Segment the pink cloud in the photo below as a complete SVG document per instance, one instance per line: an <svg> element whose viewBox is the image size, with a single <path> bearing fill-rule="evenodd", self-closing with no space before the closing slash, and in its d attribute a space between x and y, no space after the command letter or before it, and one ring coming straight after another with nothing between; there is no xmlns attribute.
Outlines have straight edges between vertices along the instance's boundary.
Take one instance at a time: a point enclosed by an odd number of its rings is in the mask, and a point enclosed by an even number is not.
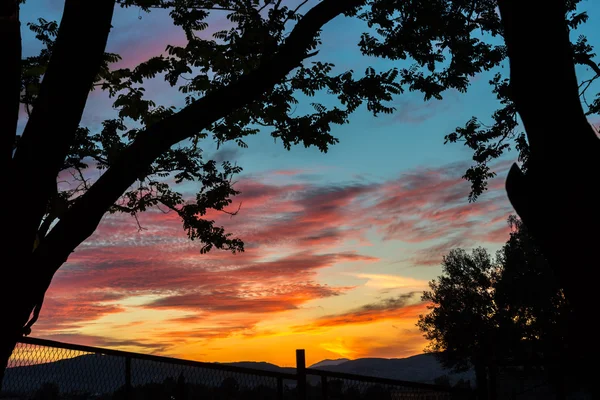
<svg viewBox="0 0 600 400"><path fill-rule="evenodd" d="M147 305L147 307L158 308L171 308L197 310L206 310L220 314L227 313L272 313L294 309L310 300L338 295L351 288L335 288L314 283L307 282L305 283L283 284L263 287L258 290L243 291L232 289L220 290L208 292L194 292L162 298Z"/></svg>
<svg viewBox="0 0 600 400"><path fill-rule="evenodd" d="M40 326L49 330L77 326L110 313L120 312L118 297L150 294L160 297L142 307L170 308L216 315L236 312L258 316L299 308L311 300L339 295L350 291L352 287L323 285L317 281L318 272L341 263L356 262L358 267L379 260L361 254L359 249L353 252L338 250L345 244L364 241L369 230L378 233L381 240L418 243L422 249L398 255L416 266L436 265L450 248L485 242L498 243L508 238L506 220L510 207L502 190L491 190L475 203L467 203L469 184L460 178L466 167L463 163L435 168L420 168L388 181L355 183L329 186L308 182L274 183L244 176L236 187L243 192L234 198L233 208L242 203L240 213L234 217L218 212L208 213L209 217L246 242L246 252L234 255L219 250L200 256L198 244L187 239L176 214L152 211L139 216L144 230L139 231L133 218L123 215L109 215L104 219L96 233L76 250L54 279ZM336 316L335 324L346 318L371 318L373 310L361 317L357 314ZM79 317L70 316L71 304L79 304L83 307ZM117 297L113 303L100 299L98 293L110 293Z"/></svg>
<svg viewBox="0 0 600 400"><path fill-rule="evenodd" d="M275 175L293 176L302 174L306 172L306 171L299 169L291 169L289 170L283 170L275 171Z"/></svg>
<svg viewBox="0 0 600 400"><path fill-rule="evenodd" d="M35 324L35 329L47 332L52 332L69 330L78 328L105 315L114 314L124 311L122 307L112 304L106 304L106 302L118 300L125 296L113 293L99 291L82 294L73 294L61 295L54 292L50 295L46 296L40 316L39 321Z"/></svg>

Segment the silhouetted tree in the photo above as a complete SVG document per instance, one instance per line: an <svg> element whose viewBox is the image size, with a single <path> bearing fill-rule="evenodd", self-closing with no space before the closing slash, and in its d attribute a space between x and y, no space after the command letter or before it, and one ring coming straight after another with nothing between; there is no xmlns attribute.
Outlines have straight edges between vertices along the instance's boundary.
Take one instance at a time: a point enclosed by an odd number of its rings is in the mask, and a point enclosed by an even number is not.
<svg viewBox="0 0 600 400"><path fill-rule="evenodd" d="M444 367L463 372L474 365L476 376L476 385L482 399L487 391L487 377L486 368L492 356L491 348L493 333L496 329L496 319L497 309L493 299L494 295L493 286L499 269L490 255L484 248L477 248L470 254L462 249L455 249L443 258L442 266L443 274L436 280L430 282L430 290L423 293L422 300L430 303L430 312L419 317L418 325L430 343L427 350L435 353Z"/></svg>
<svg viewBox="0 0 600 400"><path fill-rule="evenodd" d="M519 357L538 357L550 360L564 355L564 347L568 345L567 338L571 308L566 300L564 292L554 271L527 228L520 219L512 216L507 219L511 228L510 238L497 255L497 261L502 269L494 286L495 291L494 300L503 318L502 325L516 331L511 334L502 336L520 339L510 346Z"/></svg>
<svg viewBox="0 0 600 400"><path fill-rule="evenodd" d="M92 235L106 212L138 213L157 206L178 214L189 237L202 242L202 253L214 248L242 252L244 243L204 216L211 209L229 212L230 197L238 193L232 186L232 177L242 169L228 162L219 164L202 156L202 141L213 140L219 145L230 142L246 148L245 137L266 129L288 149L298 143L325 151L339 140L331 134L331 125L347 123L350 114L363 104L375 115L394 111L386 102L405 89L422 92L426 98L439 97L447 89L467 90L470 76L498 65L503 56L503 47L481 42L480 33L498 34L500 23L493 1L456 1L322 0L308 8L307 1L289 3L278 0L105 0L93 1L65 0L61 23L41 19L27 25L42 43L40 54L22 59L19 8L22 0L7 0L0 2L0 165L6 190L0 198L7 233L2 243L3 267L0 271L0 306L3 314L0 335L0 375L5 367L19 336L29 333L54 274L82 242ZM115 6L138 7L145 12L167 8L174 24L184 31L187 42L180 46L167 46L167 55L153 57L132 68L110 68L121 56L105 52ZM372 30L362 36L358 45L364 55L415 61L410 68L379 71L368 67L364 73L336 69L320 51L322 27L338 16L354 17L366 22ZM98 131L79 125L90 89L98 89L113 97L117 115L105 121ZM159 76L184 94L185 106L159 105L145 97L143 82ZM310 103L314 111L292 113L299 96L312 97L318 92L331 95L333 105ZM212 37L198 34L209 27L209 16L226 15L232 28L214 33ZM170 182L183 183L192 181L201 186L197 197L189 202ZM24 130L18 130L19 109L25 112ZM88 179L90 169L103 173L96 181ZM450 55L451 63L442 63Z"/></svg>
<svg viewBox="0 0 600 400"><path fill-rule="evenodd" d="M418 326L431 342L427 350L434 351L444 366L461 372L471 366L475 367L477 386L480 396L485 396L488 376L493 379L495 374L486 372L486 367L493 367L496 361L538 361L541 365L550 360L546 365L555 365L555 357L565 355L566 336L571 310L553 270L523 223L515 216L510 216L507 221L512 228L509 239L494 259L485 249L477 248L470 255L463 249L452 250L442 261L443 275L430 283L431 290L424 293L423 300L431 303L428 314L420 316Z"/></svg>
<svg viewBox="0 0 600 400"><path fill-rule="evenodd" d="M504 346L503 354L505 358L513 357L515 363L524 358L526 362L537 363L537 368L545 369L549 381L555 387L560 398L564 398L565 380L567 374L576 376L581 373L580 361L573 357L581 357L581 350L569 344L568 334L573 310L565 298L564 292L556 275L537 243L521 220L512 215L508 220L512 230L510 238L496 256L503 271L495 285L495 301L503 320L498 322L502 329L503 341L512 340Z"/></svg>
<svg viewBox="0 0 600 400"><path fill-rule="evenodd" d="M498 73L490 82L502 106L492 116L490 124L475 117L446 137L449 142L463 142L473 150L474 165L466 171L465 178L472 182L472 201L485 190L487 180L495 175L488 166L491 161L501 156L512 147L518 150L520 162L510 169L506 184L508 196L516 211L535 237L555 272L574 311L569 315L571 347L577 347L581 339L581 332L588 330L589 316L595 313L595 303L588 298L595 288L595 279L588 279L589 270L598 266L596 248L599 241L600 209L596 203L595 186L597 165L600 154L600 145L595 128L588 121L588 117L600 115L600 94L589 93L597 87L600 69L592 46L584 35L574 35L572 31L588 19L587 13L577 10L578 0L555 0L544 2L542 18L538 2L498 0L503 29L502 33L510 68L510 79ZM589 79L577 79L575 69L577 65L591 72ZM592 361L598 358L598 351L595 347L587 353Z"/></svg>

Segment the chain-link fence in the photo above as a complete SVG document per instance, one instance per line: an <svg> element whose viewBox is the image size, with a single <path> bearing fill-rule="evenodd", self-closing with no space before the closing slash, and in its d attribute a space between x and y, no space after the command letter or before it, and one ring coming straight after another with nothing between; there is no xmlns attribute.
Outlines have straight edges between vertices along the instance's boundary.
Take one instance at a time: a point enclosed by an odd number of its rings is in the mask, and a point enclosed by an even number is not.
<svg viewBox="0 0 600 400"><path fill-rule="evenodd" d="M263 370L212 363L207 363L68 344L33 338L23 338L14 351L5 374L0 395L1 399L64 400L107 399L114 400L235 400L239 399L258 400L341 400L378 399L385 400L416 399L427 400L466 399L471 392L431 385L346 374L304 368L302 351L302 364L293 373L270 369L268 363Z"/></svg>
<svg viewBox="0 0 600 400"><path fill-rule="evenodd" d="M472 399L472 394L471 390L455 389L433 385L379 378L336 372L307 369L307 399L337 400L369 400L373 399L382 400L402 400L407 399L430 400L453 400Z"/></svg>
<svg viewBox="0 0 600 400"><path fill-rule="evenodd" d="M554 363L528 362L520 362L500 363L495 366L495 377L494 387L489 389L495 393L495 398L499 400L524 400L545 399L590 400L595 398L592 394L589 380L583 375L581 368L593 368L591 363L583 361L566 361Z"/></svg>

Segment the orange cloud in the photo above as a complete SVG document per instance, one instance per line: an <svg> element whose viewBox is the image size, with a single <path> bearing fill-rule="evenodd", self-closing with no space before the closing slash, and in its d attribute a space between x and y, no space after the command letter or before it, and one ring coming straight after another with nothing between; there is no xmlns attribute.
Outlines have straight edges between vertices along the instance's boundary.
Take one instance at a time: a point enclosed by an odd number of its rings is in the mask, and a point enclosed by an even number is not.
<svg viewBox="0 0 600 400"><path fill-rule="evenodd" d="M77 249L57 274L49 291L40 322L33 328L42 335L65 333L91 336L114 335L105 340L135 341L149 346L154 343L165 352L180 352L183 339L207 341L220 340L258 340L266 335L280 335L285 332L301 335L315 335L348 327L370 327L374 324L413 321L426 309L417 296L392 298L354 309L344 310L341 295L353 297L356 281L337 283L333 277L325 284L322 277L338 266L353 262L351 277L362 279L361 290L379 291L380 295L391 287L415 291L423 290L424 280L379 279L382 270L366 270L367 265L379 269L385 259L364 255L360 246L371 240L418 244L400 254L404 262L416 266L439 265L442 256L453 247L470 246L483 240L498 243L504 240L502 230L507 228L505 219L510 210L503 191L490 191L477 203L465 205L469 187L460 177L467 165L454 164L440 168L418 169L388 181L373 182L363 179L356 183L328 185L296 175L292 181L281 182L266 175L261 178L242 176L237 187L243 194L234 198L233 209L242 204L241 212L234 217L213 211L208 216L246 242L246 252L234 255L217 251L200 256L198 244L188 241L176 213L148 212L139 217L144 230L138 232L135 220L128 216L112 215L105 217L96 233ZM317 319L313 310L326 302L337 305L336 311ZM126 327L127 319L136 321L149 318L152 322ZM282 318L278 324L265 328L264 323L275 318ZM391 338L385 343L396 346ZM371 347L372 352L385 352Z"/></svg>
<svg viewBox="0 0 600 400"><path fill-rule="evenodd" d="M122 295L105 292L93 292L91 293L76 295L51 295L46 297L39 320L34 328L46 331L64 331L78 328L105 315L120 313L124 310L122 307L110 303L123 298Z"/></svg>
<svg viewBox="0 0 600 400"><path fill-rule="evenodd" d="M311 300L338 295L352 288L346 287L339 287L335 288L310 282L300 283L272 285L249 288L245 291L231 290L204 292L195 292L161 298L145 306L152 308L171 308L209 311L219 313L236 313L240 312L251 313L271 313L295 309L299 306Z"/></svg>
<svg viewBox="0 0 600 400"><path fill-rule="evenodd" d="M294 330L302 331L355 324L367 324L383 320L406 319L413 319L417 317L425 311L427 306L419 301L420 292L413 292L395 297L384 299L377 303L368 304L353 310L340 314L324 316L313 321L309 324L305 325L296 326Z"/></svg>
<svg viewBox="0 0 600 400"><path fill-rule="evenodd" d="M417 328L410 329L393 326L383 326L377 323L378 332L383 333L381 328L385 329L385 334L377 335L359 334L359 336L350 336L336 337L332 340L322 343L321 347L342 357L353 359L366 357L397 358L408 357L422 352L426 342L421 332Z"/></svg>

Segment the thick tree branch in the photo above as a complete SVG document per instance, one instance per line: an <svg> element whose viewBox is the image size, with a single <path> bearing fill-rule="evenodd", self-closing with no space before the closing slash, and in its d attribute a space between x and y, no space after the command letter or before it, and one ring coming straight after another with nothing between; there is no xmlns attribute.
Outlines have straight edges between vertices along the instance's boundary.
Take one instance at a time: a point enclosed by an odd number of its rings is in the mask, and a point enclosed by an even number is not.
<svg viewBox="0 0 600 400"><path fill-rule="evenodd" d="M28 235L35 235L46 206L56 184L56 179L80 121L90 91L95 77L100 67L111 25L115 0L88 1L84 0L66 0L63 15L50 61L42 82L39 95L14 157L14 169L13 190L19 194L22 205L28 211L22 215L20 222L23 230Z"/></svg>
<svg viewBox="0 0 600 400"><path fill-rule="evenodd" d="M337 16L364 4L366 0L324 0L306 13L274 55L254 71L242 77L236 82L209 94L177 113L151 126L134 141L88 191L78 199L66 215L59 221L33 255L35 265L42 260L49 281L54 273L77 246L93 233L104 214L133 183L143 174L147 167L161 154L175 144L210 126L214 122L242 106L249 104L286 77L288 73L298 66L310 51L315 37L324 25Z"/></svg>
<svg viewBox="0 0 600 400"><path fill-rule="evenodd" d="M510 64L510 86L516 107L525 128L531 151L527 176L520 175L517 167L512 169L507 181L507 192L512 204L532 231L540 238L544 237L546 250L552 252L552 238L561 223L563 232L567 231L567 224L575 217L549 218L559 208L571 211L582 209L587 200L584 195L592 182L589 174L596 170L597 156L600 151L600 142L588 122L581 104L566 16L564 0L550 0L544 3L543 17L540 13L539 3L532 0L520 1L500 0L499 5ZM539 68L539 60L547 60L545 68ZM591 221L590 215L581 217ZM558 186L560 190L551 190Z"/></svg>
<svg viewBox="0 0 600 400"><path fill-rule="evenodd" d="M530 0L517 1L511 0L500 0L499 5L510 64L510 76L512 93L528 137L532 153L540 157L557 160L560 154L564 154L566 144L571 143L574 147L570 150L575 151L596 142L596 136L587 122L580 100L566 16L565 0L550 0L542 3ZM540 60L545 60L545 66L540 68ZM571 140L564 140L568 130Z"/></svg>
<svg viewBox="0 0 600 400"><path fill-rule="evenodd" d="M586 59L581 60L581 63L586 65L590 67L595 73L598 77L600 74L600 66L588 57L584 58Z"/></svg>
<svg viewBox="0 0 600 400"><path fill-rule="evenodd" d="M586 118L580 102L572 49L569 39L564 0L549 0L542 3L531 0L499 0L499 4L510 63L510 83L514 101L526 131L531 151L526 175L522 173L515 164L508 174L506 188L510 201L543 250L558 277L567 299L574 311L569 333L570 345L577 347L580 333L588 329L589 317L595 310L589 296L595 289L595 280L590 278L590 271L597 266L598 228L600 224L600 209L597 204L597 178L600 143ZM597 355L590 354L590 359L596 359ZM540 69L540 60L544 61L544 66Z"/></svg>
<svg viewBox="0 0 600 400"><path fill-rule="evenodd" d="M19 108L21 56L21 40L19 14L19 0L3 0L0 4L0 54L2 58L0 65L0 166L4 171L12 158L18 120Z"/></svg>

